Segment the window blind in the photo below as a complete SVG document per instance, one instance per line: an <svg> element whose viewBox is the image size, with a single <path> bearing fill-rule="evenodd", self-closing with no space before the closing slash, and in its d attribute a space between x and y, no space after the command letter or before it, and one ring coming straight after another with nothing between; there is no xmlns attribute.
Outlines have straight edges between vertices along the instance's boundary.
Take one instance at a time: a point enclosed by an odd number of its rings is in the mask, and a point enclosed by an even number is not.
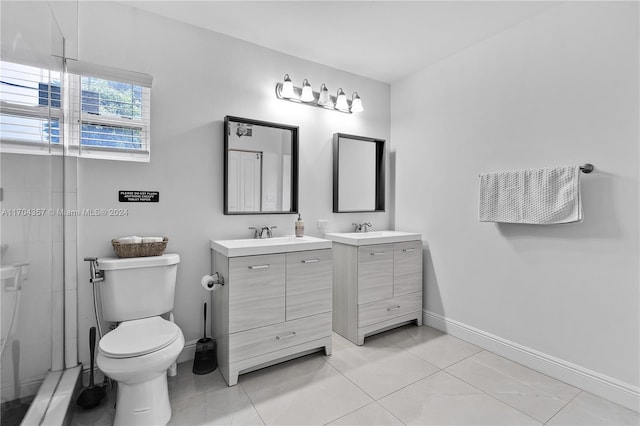
<svg viewBox="0 0 640 426"><path fill-rule="evenodd" d="M46 154L62 153L62 128L64 121L62 105L63 100L61 72L32 66L3 61L0 61L0 139L2 143L0 147L2 152Z"/></svg>
<svg viewBox="0 0 640 426"><path fill-rule="evenodd" d="M71 61L65 74L48 69L8 62L0 62L0 147L3 152L36 153L63 153L91 158L114 159L134 161L150 161L150 102L152 77L145 74ZM62 132L66 117L66 132Z"/></svg>

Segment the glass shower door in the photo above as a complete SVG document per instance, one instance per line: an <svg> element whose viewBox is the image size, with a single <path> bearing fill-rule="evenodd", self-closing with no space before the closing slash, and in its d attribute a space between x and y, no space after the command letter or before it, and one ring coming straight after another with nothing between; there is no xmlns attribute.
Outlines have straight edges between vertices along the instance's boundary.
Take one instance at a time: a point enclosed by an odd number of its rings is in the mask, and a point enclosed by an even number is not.
<svg viewBox="0 0 640 426"><path fill-rule="evenodd" d="M62 87L64 72L63 58L64 40L47 2L1 2L0 107L0 325L2 424L19 424L48 372L64 369L65 231L65 159L63 155Z"/></svg>

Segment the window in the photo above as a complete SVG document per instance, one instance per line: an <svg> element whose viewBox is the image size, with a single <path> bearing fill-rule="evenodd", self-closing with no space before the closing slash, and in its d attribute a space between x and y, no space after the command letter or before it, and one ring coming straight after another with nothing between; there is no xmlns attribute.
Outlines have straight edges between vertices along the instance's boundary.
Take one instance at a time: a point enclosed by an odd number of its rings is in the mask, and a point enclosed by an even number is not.
<svg viewBox="0 0 640 426"><path fill-rule="evenodd" d="M85 64L70 62L65 87L60 80L60 73L52 76L49 70L2 62L2 69L8 72L2 72L0 98L2 105L0 134L3 152L43 152L62 151L61 137L61 125L64 121L63 117L68 117L68 140L64 147L66 154L92 158L115 159L135 161L150 161L150 95L151 77L146 75Z"/></svg>
<svg viewBox="0 0 640 426"><path fill-rule="evenodd" d="M53 150L61 151L61 123L63 119L61 92L61 73L56 71L2 61L0 65L0 139L2 143L2 152L26 152L48 154Z"/></svg>

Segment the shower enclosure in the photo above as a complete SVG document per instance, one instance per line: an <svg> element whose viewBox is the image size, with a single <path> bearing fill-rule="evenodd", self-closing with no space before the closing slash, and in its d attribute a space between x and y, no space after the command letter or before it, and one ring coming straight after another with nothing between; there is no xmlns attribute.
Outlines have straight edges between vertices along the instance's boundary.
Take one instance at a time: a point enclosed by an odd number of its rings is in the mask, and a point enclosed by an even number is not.
<svg viewBox="0 0 640 426"><path fill-rule="evenodd" d="M2 425L19 424L29 408L29 418L40 422L53 407L48 398L62 389L61 379L71 366L79 373L77 354L76 301L77 272L75 198L77 158L65 156L65 120L61 106L64 102L65 56L65 37L56 17L55 2L39 1L1 1L0 6L0 215L1 387ZM67 381L73 386L75 381L67 377Z"/></svg>

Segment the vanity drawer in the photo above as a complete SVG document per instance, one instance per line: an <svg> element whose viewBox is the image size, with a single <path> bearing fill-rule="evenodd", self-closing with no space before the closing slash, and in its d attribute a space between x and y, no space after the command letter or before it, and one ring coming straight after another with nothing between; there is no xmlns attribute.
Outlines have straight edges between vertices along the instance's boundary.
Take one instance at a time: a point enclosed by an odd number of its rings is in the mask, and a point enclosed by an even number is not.
<svg viewBox="0 0 640 426"><path fill-rule="evenodd" d="M237 333L229 334L229 357L235 361L250 358L318 339L331 335L332 313L328 312L317 315Z"/></svg>
<svg viewBox="0 0 640 426"><path fill-rule="evenodd" d="M397 296L422 290L422 241L411 241L394 244L394 296Z"/></svg>
<svg viewBox="0 0 640 426"><path fill-rule="evenodd" d="M332 311L332 286L333 280L332 253L330 249L316 250L286 253L286 321L290 320Z"/></svg>
<svg viewBox="0 0 640 426"><path fill-rule="evenodd" d="M229 258L229 277L228 281L229 303L229 332L231 333L283 322L285 318L285 254L279 254Z"/></svg>
<svg viewBox="0 0 640 426"><path fill-rule="evenodd" d="M360 304L389 298L393 296L394 244L380 244L376 245L362 246L358 248L358 303Z"/></svg>
<svg viewBox="0 0 640 426"><path fill-rule="evenodd" d="M422 309L422 291L395 297L385 300L358 305L358 326L362 327L386 320Z"/></svg>

